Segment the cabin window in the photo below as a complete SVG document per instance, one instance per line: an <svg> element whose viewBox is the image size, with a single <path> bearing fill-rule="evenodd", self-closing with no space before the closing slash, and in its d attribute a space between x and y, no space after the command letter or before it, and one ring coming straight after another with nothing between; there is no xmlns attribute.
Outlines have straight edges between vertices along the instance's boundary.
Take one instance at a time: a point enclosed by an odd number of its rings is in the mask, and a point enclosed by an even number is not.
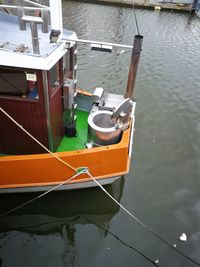
<svg viewBox="0 0 200 267"><path fill-rule="evenodd" d="M63 72L65 80L66 78L70 78L71 73L70 72L70 52L68 51L63 57Z"/></svg>
<svg viewBox="0 0 200 267"><path fill-rule="evenodd" d="M38 99L38 93L37 82L35 81L31 81L27 80L27 74L25 71L19 70L15 70L11 69L1 68L0 71L0 96L11 96L30 99ZM35 76L36 78L36 74L34 74Z"/></svg>
<svg viewBox="0 0 200 267"><path fill-rule="evenodd" d="M0 95L20 96L21 96L26 93L27 89L26 73L25 75L25 73L21 71L17 71L5 69L0 69Z"/></svg>
<svg viewBox="0 0 200 267"><path fill-rule="evenodd" d="M59 66L59 62L57 63L50 69L49 73L49 77L51 89L51 94L53 93L58 85L60 85L60 79Z"/></svg>

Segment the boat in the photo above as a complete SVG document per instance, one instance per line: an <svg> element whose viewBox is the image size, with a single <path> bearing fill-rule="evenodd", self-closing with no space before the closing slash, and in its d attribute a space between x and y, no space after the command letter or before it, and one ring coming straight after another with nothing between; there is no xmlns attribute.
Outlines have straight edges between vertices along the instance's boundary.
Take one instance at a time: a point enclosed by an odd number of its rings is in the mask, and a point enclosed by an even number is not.
<svg viewBox="0 0 200 267"><path fill-rule="evenodd" d="M50 0L48 7L35 2L27 1L33 6L21 6L1 5L0 20L1 27L0 38L0 168L0 193L30 192L51 190L53 188L57 190L78 189L101 185L110 184L129 172L132 149L135 119L135 101L133 91L143 38L141 35L135 35L134 44L130 46L78 39L75 32L63 29L62 22L62 8L61 1ZM79 41L90 45L92 50L96 50L104 52L111 52L113 46L132 48L132 54L126 90L123 95L110 93L99 86L92 93L77 87L77 54ZM13 10L15 14L8 14L7 10Z"/></svg>

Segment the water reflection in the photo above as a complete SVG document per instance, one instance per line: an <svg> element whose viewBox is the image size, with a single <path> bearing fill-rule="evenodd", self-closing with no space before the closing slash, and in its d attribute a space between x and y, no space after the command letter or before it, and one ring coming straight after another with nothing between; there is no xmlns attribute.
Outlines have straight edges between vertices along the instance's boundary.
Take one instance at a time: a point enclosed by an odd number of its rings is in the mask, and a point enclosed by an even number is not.
<svg viewBox="0 0 200 267"><path fill-rule="evenodd" d="M0 220L0 246L1 250L0 255L0 262L13 266L24 266L22 262L27 261L30 263L26 266L36 266L35 264L41 264L42 258L45 257L45 261L49 257L53 257L53 262L55 261L55 266L60 266L56 261L63 262L64 266L74 266L74 262L76 258L76 252L79 246L77 233L83 227L87 229L89 225L93 225L97 231L100 238L105 238L108 233L111 219L119 212L119 206L114 203L104 192L96 188L92 189L64 192L53 192L46 196L42 199L38 200L9 216L2 217ZM10 209L33 198L36 194L20 194L16 195L0 195L0 202L5 201L6 207L1 206L1 214L7 209ZM124 184L124 177L122 177L111 185L106 187L108 192L120 202ZM47 261L44 266L48 266ZM15 252L12 250L15 246ZM96 241L92 243L95 245ZM14 256L15 260L11 257Z"/></svg>
<svg viewBox="0 0 200 267"><path fill-rule="evenodd" d="M155 230L172 244L176 243L178 248L193 258L200 261L200 234L199 230L200 214L200 191L200 123L199 119L200 109L200 77L199 73L200 51L199 47L200 39L200 17L172 12L159 12L143 10L137 10L140 31L144 36L143 48L137 76L135 92L137 97L136 120L136 130L134 138L133 157L131 164L132 168L129 174L125 178L125 184L121 203ZM18 217L21 227L16 232L17 218L13 223L11 218L0 225L1 229L1 246L8 237L7 245L0 249L0 265L14 267L14 258L20 267L35 266L74 266L100 267L145 266L150 267L149 262L144 261L140 256L114 240L104 230L96 225L100 225L115 233L125 241L141 249L144 253L155 259L159 258L161 267L182 267L195 266L173 252L125 215L115 207L109 212L110 205L106 204L96 190L87 190L79 204L82 207L73 213L74 207L80 192L70 193L70 197L62 201L58 209L56 205L57 199L47 201L48 210L52 209L61 215L50 216L42 211L37 214L38 222L33 220L31 214L23 218ZM80 38L131 44L136 31L132 9L87 4L78 2L64 1L64 24L68 29L75 30ZM85 89L90 89L96 86L101 86L106 90L121 92L126 88L127 74L126 66L129 66L130 58L128 53L119 56L115 50L111 55L90 52L90 48L79 44L78 57L78 85ZM14 199L9 199L0 198L2 211L21 203L22 196ZM100 213L91 215L87 210L92 208L94 199L99 199L96 204ZM188 237L188 242L181 243L178 238L184 231ZM68 209L68 215L64 216L64 210ZM28 227L29 232L22 231ZM41 209L36 202L36 208ZM24 255L26 262L22 260Z"/></svg>

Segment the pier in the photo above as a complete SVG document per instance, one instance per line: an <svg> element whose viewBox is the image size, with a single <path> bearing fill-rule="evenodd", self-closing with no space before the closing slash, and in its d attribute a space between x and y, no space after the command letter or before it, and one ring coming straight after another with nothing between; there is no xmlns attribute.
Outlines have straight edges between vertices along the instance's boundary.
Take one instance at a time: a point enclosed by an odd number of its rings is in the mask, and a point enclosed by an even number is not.
<svg viewBox="0 0 200 267"><path fill-rule="evenodd" d="M174 11L179 12L194 13L195 11L195 9L193 7L193 3L184 3L164 2L160 2L149 0L103 0L82 0L84 1L79 0L75 0L75 1L92 3L110 5L120 6L129 7L134 7L142 9L158 10L169 11Z"/></svg>

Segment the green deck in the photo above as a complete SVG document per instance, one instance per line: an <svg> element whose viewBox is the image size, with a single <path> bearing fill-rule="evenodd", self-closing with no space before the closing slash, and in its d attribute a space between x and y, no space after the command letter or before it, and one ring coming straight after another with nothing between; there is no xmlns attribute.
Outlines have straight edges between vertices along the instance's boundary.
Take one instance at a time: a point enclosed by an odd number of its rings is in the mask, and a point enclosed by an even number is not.
<svg viewBox="0 0 200 267"><path fill-rule="evenodd" d="M89 113L84 111L77 110L76 112L77 118L76 123L77 137L63 137L60 144L57 149L56 152L70 151L73 150L84 149L87 142L88 125L87 122L88 117Z"/></svg>

